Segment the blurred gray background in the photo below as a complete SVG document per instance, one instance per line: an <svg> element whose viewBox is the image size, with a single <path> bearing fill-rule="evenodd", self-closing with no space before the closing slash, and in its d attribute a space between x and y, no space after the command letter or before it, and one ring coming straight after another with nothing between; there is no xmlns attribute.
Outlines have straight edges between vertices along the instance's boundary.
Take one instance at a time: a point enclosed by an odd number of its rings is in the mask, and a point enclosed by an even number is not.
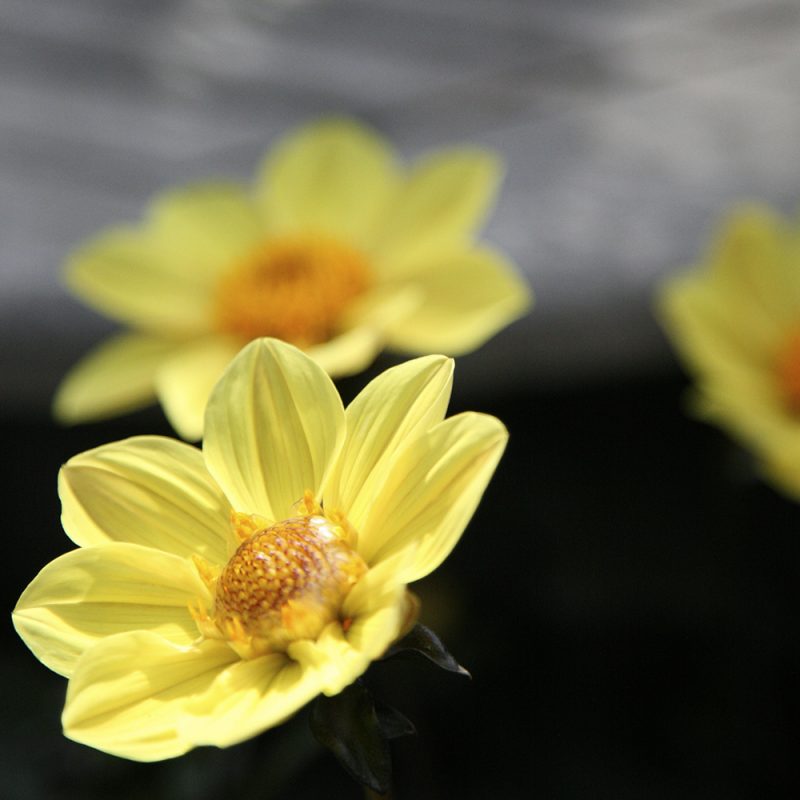
<svg viewBox="0 0 800 800"><path fill-rule="evenodd" d="M9 413L44 411L58 378L113 325L71 299L58 283L63 258L76 243L108 224L137 219L148 198L165 186L216 175L248 180L261 155L278 135L323 113L351 113L380 128L408 159L449 143L466 142L494 148L506 158L509 175L485 236L512 254L529 278L538 296L535 312L462 364L461 380L478 386L487 361L506 382L542 385L656 369L666 360L666 348L650 313L652 290L659 276L695 257L720 210L741 199L761 198L791 212L800 196L800 44L800 2L790 0L0 0L0 403Z"/></svg>
<svg viewBox="0 0 800 800"><path fill-rule="evenodd" d="M1 486L6 545L0 607L9 610L35 571L69 546L58 525L57 470L73 454L135 433L172 433L158 408L93 425L59 428L48 419L49 397L64 371L114 326L69 297L59 284L60 265L71 248L106 225L137 219L149 197L167 186L218 175L247 180L274 139L323 113L355 114L391 138L405 158L461 141L494 148L507 160L507 179L485 237L511 253L536 289L536 309L476 353L459 360L452 410L477 409L500 416L512 433L508 449L467 533L444 567L419 584L425 616L475 677L464 683L406 664L396 705L418 725L419 735L394 742L397 799L742 800L796 798L800 777L796 740L800 722L800 638L797 634L799 541L796 506L756 480L748 461L724 433L684 417L679 399L686 385L652 316L652 292L662 276L696 258L721 211L740 200L761 199L793 214L800 200L800 0L199 0L0 0L0 432L6 468ZM140 765L108 757L64 739L58 722L65 681L34 662L6 619L0 630L0 795L18 800L220 800L273 800L361 796L331 758L315 752L303 717L229 751L205 749L164 764ZM351 397L365 376L341 383Z"/></svg>

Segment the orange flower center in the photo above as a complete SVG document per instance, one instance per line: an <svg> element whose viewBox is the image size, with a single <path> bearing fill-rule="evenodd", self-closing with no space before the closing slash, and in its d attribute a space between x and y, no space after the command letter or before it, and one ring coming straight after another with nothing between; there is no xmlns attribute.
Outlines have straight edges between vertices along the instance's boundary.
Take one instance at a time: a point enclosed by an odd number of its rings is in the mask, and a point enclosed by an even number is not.
<svg viewBox="0 0 800 800"><path fill-rule="evenodd" d="M780 391L789 410L794 413L800 413L800 326L791 331L782 344L778 351L775 363L775 371Z"/></svg>
<svg viewBox="0 0 800 800"><path fill-rule="evenodd" d="M339 616L342 602L352 587L367 570L366 564L348 542L347 532L343 526L321 515L312 515L288 519L256 532L240 545L223 569L216 583L214 621L218 629L243 658L283 650L296 639L315 638L327 624Z"/></svg>
<svg viewBox="0 0 800 800"><path fill-rule="evenodd" d="M353 247L334 238L318 235L287 235L264 241L231 267L218 283L215 298L214 316L217 330L248 341L259 336L272 336L302 347L325 342L337 332L344 310L372 283L372 272L365 255Z"/></svg>

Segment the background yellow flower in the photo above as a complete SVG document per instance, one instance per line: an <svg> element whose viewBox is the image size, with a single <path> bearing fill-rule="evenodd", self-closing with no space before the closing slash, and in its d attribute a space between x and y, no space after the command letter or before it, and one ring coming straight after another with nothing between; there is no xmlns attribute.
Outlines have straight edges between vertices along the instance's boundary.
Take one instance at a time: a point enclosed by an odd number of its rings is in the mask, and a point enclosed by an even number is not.
<svg viewBox="0 0 800 800"><path fill-rule="evenodd" d="M675 347L696 378L696 387L693 405L698 414L723 426L755 453L768 477L794 496L800 497L800 229L765 207L753 206L736 210L721 225L702 264L667 281L660 296L661 317Z"/></svg>
<svg viewBox="0 0 800 800"><path fill-rule="evenodd" d="M299 129L278 145L259 168L253 189L230 183L197 185L168 192L154 199L141 226L109 229L79 248L69 260L66 276L70 289L100 311L132 328L95 349L68 375L57 392L53 409L61 421L78 422L136 408L158 397L175 429L186 439L201 438L204 403L224 367L247 340L270 335L300 346L333 376L354 373L366 367L384 346L401 352L459 354L475 348L525 311L531 300L527 286L502 254L473 240L493 201L501 170L495 157L481 149L448 149L421 160L408 171L400 169L388 144L374 132L350 120L330 119Z"/></svg>
<svg viewBox="0 0 800 800"><path fill-rule="evenodd" d="M351 683L413 623L419 606L405 585L432 572L452 550L475 509L505 447L508 432L495 417L468 412L444 419L451 389L452 361L442 356L426 356L392 368L373 380L345 411L329 376L303 352L278 340L260 339L249 344L228 368L209 401L203 450L164 437L136 437L97 448L69 460L59 475L63 528L79 548L50 562L23 593L13 615L17 631L44 665L70 678L62 723L68 737L117 755L148 762L178 756L198 744L229 746L280 722L319 693L334 695Z"/></svg>

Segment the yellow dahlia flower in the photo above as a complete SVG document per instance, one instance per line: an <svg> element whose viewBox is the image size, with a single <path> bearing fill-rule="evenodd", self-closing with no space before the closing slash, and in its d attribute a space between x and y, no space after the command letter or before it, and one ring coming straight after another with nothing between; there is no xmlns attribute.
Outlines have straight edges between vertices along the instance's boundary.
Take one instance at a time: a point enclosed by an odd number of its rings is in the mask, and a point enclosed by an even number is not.
<svg viewBox="0 0 800 800"><path fill-rule="evenodd" d="M475 348L526 310L531 294L511 264L499 252L474 242L474 236L492 203L500 174L497 160L485 151L466 148L443 150L402 171L386 141L353 121L334 119L300 129L278 145L259 168L253 189L230 183L203 184L170 191L154 199L141 226L109 229L79 248L68 261L66 277L69 288L84 301L132 328L101 345L74 368L59 388L53 408L63 422L79 422L141 407L158 398L175 429L186 439L201 438L203 410L210 391L225 366L246 342L263 335L279 338L301 347L334 377L363 370L384 346L400 352L460 354Z"/></svg>
<svg viewBox="0 0 800 800"><path fill-rule="evenodd" d="M753 206L740 209L725 219L702 264L667 281L659 301L667 333L696 378L695 406L699 414L723 426L756 454L766 475L790 493L800 498L800 229L766 208Z"/></svg>
<svg viewBox="0 0 800 800"><path fill-rule="evenodd" d="M103 446L72 458L58 476L65 532L79 547L48 564L22 594L13 616L17 631L41 662L69 679L63 723L67 737L113 754L147 762L177 756L197 745L230 746L280 722L318 694L335 695L350 684L414 623L418 607L405 586L435 570L456 544L501 456L508 433L494 417L468 412L444 419L451 387L452 362L443 356L426 356L394 367L373 380L345 411L330 379L318 364L290 344L262 338L249 344L225 371L208 404L203 449L163 437L141 436Z"/></svg>

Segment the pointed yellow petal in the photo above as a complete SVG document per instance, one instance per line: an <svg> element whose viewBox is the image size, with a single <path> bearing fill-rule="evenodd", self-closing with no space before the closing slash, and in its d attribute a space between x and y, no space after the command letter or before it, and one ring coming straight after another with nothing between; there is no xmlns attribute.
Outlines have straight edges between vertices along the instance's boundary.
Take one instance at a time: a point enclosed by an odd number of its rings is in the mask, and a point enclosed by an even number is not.
<svg viewBox="0 0 800 800"><path fill-rule="evenodd" d="M501 329L522 315L531 305L531 292L512 264L499 254L485 249L476 249L444 257L435 263L419 266L419 271L407 278L421 293L423 298L418 307L392 325L387 332L387 341L390 347L405 352L440 352L457 355L474 350Z"/></svg>
<svg viewBox="0 0 800 800"><path fill-rule="evenodd" d="M62 717L65 736L111 754L141 761L156 761L181 755L195 745L181 728L185 705L208 690L221 670L238 658L228 647L220 642L206 640L196 647L180 647L150 632L128 632L106 638L84 653L78 661L68 686L66 703Z"/></svg>
<svg viewBox="0 0 800 800"><path fill-rule="evenodd" d="M200 451L193 447L164 437L136 437L96 448L69 460L59 474L59 492L62 502L62 523L67 534L77 545L86 546L121 541L144 545L185 557L198 554L215 563L227 561L230 507L222 492L207 472Z"/></svg>
<svg viewBox="0 0 800 800"><path fill-rule="evenodd" d="M70 675L78 657L90 646L109 635L132 630L151 630L178 644L188 645L198 637L198 629L188 610L188 604L202 598L209 602L208 591L190 562L170 554L128 543L114 543L95 547L76 550L59 557L44 568L22 594L14 611L13 619L16 630L40 661L60 674Z"/></svg>
<svg viewBox="0 0 800 800"><path fill-rule="evenodd" d="M329 119L303 128L290 136L270 154L261 169L259 185L261 203L272 230L279 232L298 230L322 231L356 243L362 243L388 196L395 180L392 151L384 140L367 128L347 119Z"/></svg>
<svg viewBox="0 0 800 800"><path fill-rule="evenodd" d="M252 197L244 187L233 183L199 183L160 194L149 207L150 234L160 253L164 254L174 268L210 285L233 262L239 259L263 238L266 232L260 219L258 210Z"/></svg>
<svg viewBox="0 0 800 800"><path fill-rule="evenodd" d="M318 672L290 660L284 654L274 654L251 660L236 662L223 669L205 692L199 694L188 703L180 725L183 735L198 745L213 745L224 747L240 742L284 721L320 693L320 676Z"/></svg>
<svg viewBox="0 0 800 800"><path fill-rule="evenodd" d="M337 466L324 490L326 507L341 510L358 531L369 513L376 489L383 484L388 469L399 451L415 438L443 419L449 401L452 384L453 362L442 356L429 356L407 362L386 371L372 381L346 409L347 437Z"/></svg>
<svg viewBox="0 0 800 800"><path fill-rule="evenodd" d="M246 346L227 369L213 392L207 408L204 453L208 469L223 489L236 510L278 520L291 516L293 507L303 496L305 489L317 493L341 446L345 431L344 412L339 396L329 377L313 360L292 346L274 339L258 339Z"/></svg>
<svg viewBox="0 0 800 800"><path fill-rule="evenodd" d="M196 441L202 437L205 407L214 385L221 376L225 368L239 350L239 345L225 336L205 338L180 349L162 363L158 371L155 384L158 397L170 422L183 439Z"/></svg>
<svg viewBox="0 0 800 800"><path fill-rule="evenodd" d="M108 315L137 327L167 335L186 336L204 332L209 329L211 317L211 297L208 286L191 271L176 271L169 258L151 239L146 231L122 228L108 230L89 241L72 254L67 264L66 279L69 288L88 303Z"/></svg>
<svg viewBox="0 0 800 800"><path fill-rule="evenodd" d="M477 506L504 449L508 434L501 422L491 416L468 412L447 419L410 444L396 460L360 532L359 551L371 566L411 545L417 548L413 562L402 579L406 582L417 580L434 570L452 550Z"/></svg>
<svg viewBox="0 0 800 800"><path fill-rule="evenodd" d="M57 390L53 407L54 414L61 423L71 424L102 418L148 405L154 401L154 376L160 364L177 350L179 344L174 341L144 334L125 333L111 338L85 356L67 375Z"/></svg>
<svg viewBox="0 0 800 800"><path fill-rule="evenodd" d="M487 151L465 148L442 151L420 161L396 193L374 237L374 249L380 260L385 277L402 275L408 263L412 263L425 254L468 242L482 222L494 200L502 169L498 159Z"/></svg>

